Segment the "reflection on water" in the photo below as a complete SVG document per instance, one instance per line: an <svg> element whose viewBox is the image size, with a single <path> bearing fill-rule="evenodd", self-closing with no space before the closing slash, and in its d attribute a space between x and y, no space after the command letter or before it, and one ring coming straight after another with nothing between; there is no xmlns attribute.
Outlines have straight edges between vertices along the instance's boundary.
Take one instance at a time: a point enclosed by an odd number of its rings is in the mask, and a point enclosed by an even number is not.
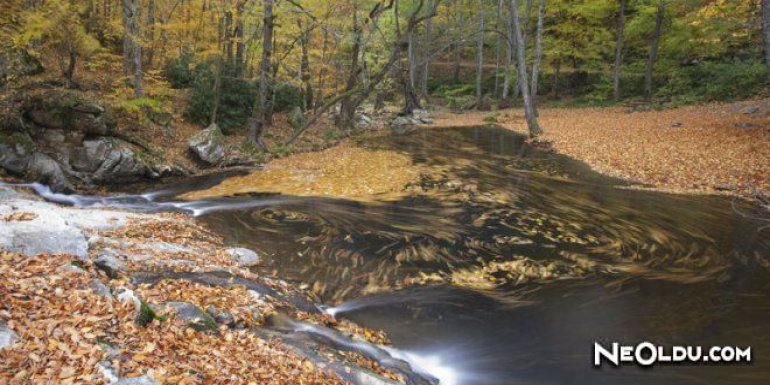
<svg viewBox="0 0 770 385"><path fill-rule="evenodd" d="M357 202L327 198L272 197L223 199L216 202L198 202L202 219L233 242L270 254L265 271L310 283L323 302L339 305L329 311L389 332L396 345L443 371L450 362L452 381L462 384L726 383L764 383L770 376L770 365L763 363L770 354L770 230L766 212L722 197L671 195L614 188L620 182L597 175L580 163L526 146L520 136L494 128L425 129L409 135L368 139L361 146L402 150L419 162L443 170L408 187L417 194L397 201ZM752 346L756 363L749 367L659 367L643 370L632 367L596 370L591 367L594 340L634 343L648 340L660 344Z"/></svg>

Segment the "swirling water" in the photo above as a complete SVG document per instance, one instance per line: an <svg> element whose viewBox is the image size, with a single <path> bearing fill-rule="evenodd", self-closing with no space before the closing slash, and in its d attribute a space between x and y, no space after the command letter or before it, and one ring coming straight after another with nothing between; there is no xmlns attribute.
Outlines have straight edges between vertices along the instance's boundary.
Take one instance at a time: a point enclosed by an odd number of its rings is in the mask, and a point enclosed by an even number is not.
<svg viewBox="0 0 770 385"><path fill-rule="evenodd" d="M623 188L623 182L598 175L583 164L558 155L530 148L519 135L492 127L417 130L411 134L362 140L359 146L400 150L412 156L415 162L442 170L409 188L419 194L367 202L327 198L262 195L233 197L191 202L175 200L178 193L208 186L222 179L206 178L150 193L106 198L82 197L51 197L75 204L121 204L144 210L180 210L193 214L232 243L253 248L269 256L261 272L308 283L333 314L388 332L396 346L448 384L763 384L770 378L770 214L758 207L726 197L675 195ZM647 340L661 345L752 346L753 365L625 367L596 369L592 367L594 341L636 343Z"/></svg>

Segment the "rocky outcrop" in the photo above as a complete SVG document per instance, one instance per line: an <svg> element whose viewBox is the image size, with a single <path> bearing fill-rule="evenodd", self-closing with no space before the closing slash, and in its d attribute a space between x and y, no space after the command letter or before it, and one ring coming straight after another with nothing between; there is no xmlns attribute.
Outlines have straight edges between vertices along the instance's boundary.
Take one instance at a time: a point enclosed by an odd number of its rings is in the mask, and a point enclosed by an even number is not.
<svg viewBox="0 0 770 385"><path fill-rule="evenodd" d="M430 117L430 113L428 111L419 109L415 109L410 115L399 116L392 120L390 124L393 129L398 129L410 126L426 124L431 124L435 121Z"/></svg>
<svg viewBox="0 0 770 385"><path fill-rule="evenodd" d="M88 258L89 244L83 232L87 229L110 229L125 225L129 214L123 212L83 210L74 208L63 208L47 202L31 200L8 190L0 196L0 248L30 256L34 256L41 253L65 253L77 256L83 259ZM25 215L12 215L19 212Z"/></svg>
<svg viewBox="0 0 770 385"><path fill-rule="evenodd" d="M175 175L175 168L155 163L152 157L142 148L135 145L135 141L120 134L110 110L95 102L87 100L67 92L54 92L33 97L23 103L19 116L5 119L0 125L0 166L12 174L28 180L44 183L57 192L73 192L76 185L92 186L134 182L144 179Z"/></svg>
<svg viewBox="0 0 770 385"><path fill-rule="evenodd" d="M224 140L224 136L216 124L212 124L207 128L197 133L188 140L188 146L190 150L198 159L207 164L213 166L219 165L225 160L226 150Z"/></svg>

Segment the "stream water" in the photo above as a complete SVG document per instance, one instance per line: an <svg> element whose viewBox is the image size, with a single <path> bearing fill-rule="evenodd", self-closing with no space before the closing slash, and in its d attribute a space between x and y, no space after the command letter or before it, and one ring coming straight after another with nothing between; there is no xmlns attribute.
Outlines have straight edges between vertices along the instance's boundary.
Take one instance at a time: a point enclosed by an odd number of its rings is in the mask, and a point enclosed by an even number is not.
<svg viewBox="0 0 770 385"><path fill-rule="evenodd" d="M622 182L597 175L581 163L527 146L521 136L494 127L419 130L407 135L361 140L361 147L396 149L412 156L415 162L442 169L441 177L425 179L411 188L422 193L403 198L364 202L327 198L256 195L187 202L175 201L176 194L219 182L215 179L197 180L145 195L104 198L58 197L78 204L117 203L140 209L171 209L191 212L231 243L255 249L268 256L261 272L308 283L333 314L388 332L395 346L410 353L446 385L506 384L765 384L770 378L770 214L757 207L725 197L674 195L621 188ZM635 344L645 340L665 346L678 345L752 347L752 365L624 367L593 368L593 341Z"/></svg>

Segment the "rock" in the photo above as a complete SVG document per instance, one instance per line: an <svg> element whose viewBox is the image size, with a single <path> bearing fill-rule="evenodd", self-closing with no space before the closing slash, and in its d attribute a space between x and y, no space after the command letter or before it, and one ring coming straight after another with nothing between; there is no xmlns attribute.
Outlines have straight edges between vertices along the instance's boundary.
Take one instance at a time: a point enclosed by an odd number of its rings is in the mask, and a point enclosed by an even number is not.
<svg viewBox="0 0 770 385"><path fill-rule="evenodd" d="M232 314L226 311L221 310L212 305L211 305L206 309L206 313L210 315L218 324L231 326L235 323L234 318Z"/></svg>
<svg viewBox="0 0 770 385"><path fill-rule="evenodd" d="M133 182L150 175L150 169L146 163L138 156L128 143L117 139L112 139L102 138L97 140L98 143L93 144L95 153L93 157L86 158L85 162L91 169L95 164L97 167L93 174L86 178L86 182L90 183L103 184L128 183ZM104 155L101 157L97 157L99 153Z"/></svg>
<svg viewBox="0 0 770 385"><path fill-rule="evenodd" d="M95 278L91 280L90 285L94 293L100 296L107 298L112 298L112 296L110 288L100 280Z"/></svg>
<svg viewBox="0 0 770 385"><path fill-rule="evenodd" d="M243 267L250 267L259 264L261 261L261 257L257 253L252 250L244 248L230 248L225 251L232 256L234 261Z"/></svg>
<svg viewBox="0 0 770 385"><path fill-rule="evenodd" d="M416 119L420 120L430 118L430 114L427 110L421 109L416 109L412 111L412 115L414 119Z"/></svg>
<svg viewBox="0 0 770 385"><path fill-rule="evenodd" d="M734 126L737 128L744 129L748 129L759 128L760 126L755 124L749 123L739 123Z"/></svg>
<svg viewBox="0 0 770 385"><path fill-rule="evenodd" d="M80 230L67 224L63 218L51 211L47 212L41 210L36 218L28 221L18 221L4 222L0 228L0 248L30 256L34 256L41 253L67 253L84 259L88 258L88 244L84 235ZM49 204L42 204L49 207L54 206ZM0 209L4 206L0 201Z"/></svg>
<svg viewBox="0 0 770 385"><path fill-rule="evenodd" d="M178 244L174 243L164 242L151 242L137 245L137 247L144 250L148 250L160 253L192 253L193 250L183 245Z"/></svg>
<svg viewBox="0 0 770 385"><path fill-rule="evenodd" d="M142 310L145 305L137 295L131 290L127 288L123 287L116 288L117 298L120 302L133 304L135 308L135 314L138 321L142 314Z"/></svg>
<svg viewBox="0 0 770 385"><path fill-rule="evenodd" d="M119 277L126 269L125 264L121 261L116 258L116 253L111 249L103 249L94 261L94 263L98 268L106 273L109 278L114 279Z"/></svg>
<svg viewBox="0 0 770 385"><path fill-rule="evenodd" d="M117 381L114 385L157 385L157 381L147 376L140 376L142 377L128 378L122 378Z"/></svg>
<svg viewBox="0 0 770 385"><path fill-rule="evenodd" d="M364 130L370 128L372 125L373 121L371 117L364 113L361 113L356 115L355 124L355 128L360 130Z"/></svg>
<svg viewBox="0 0 770 385"><path fill-rule="evenodd" d="M414 124L414 122L411 118L403 116L400 116L391 121L390 125L393 127L402 127L412 125Z"/></svg>
<svg viewBox="0 0 770 385"><path fill-rule="evenodd" d="M57 269L64 271L67 271L79 274L85 274L86 272L84 269L74 264L71 263L67 263L62 265Z"/></svg>
<svg viewBox="0 0 770 385"><path fill-rule="evenodd" d="M175 311L178 318L188 323L189 326L198 331L218 331L218 325L214 318L195 305L185 302L168 302L163 305L171 308Z"/></svg>
<svg viewBox="0 0 770 385"><path fill-rule="evenodd" d="M188 147L200 160L210 165L219 165L225 159L225 148L223 135L216 124L213 124L193 136L188 141Z"/></svg>
<svg viewBox="0 0 770 385"><path fill-rule="evenodd" d="M165 112L161 112L151 111L149 114L149 119L154 123L161 126L166 127L170 125L173 119L173 115L169 113Z"/></svg>
<svg viewBox="0 0 770 385"><path fill-rule="evenodd" d="M18 335L14 331L10 329L5 327L1 322L0 324L0 350L4 349L16 343L19 339Z"/></svg>
<svg viewBox="0 0 770 385"><path fill-rule="evenodd" d="M671 124L671 127L675 128L682 127L683 125L683 123L679 122L675 122Z"/></svg>
<svg viewBox="0 0 770 385"><path fill-rule="evenodd" d="M105 360L97 364L97 369L106 380L107 384L114 385L156 385L159 383L155 380L147 375L143 376L127 378L128 377L120 378L118 372L110 361Z"/></svg>
<svg viewBox="0 0 770 385"><path fill-rule="evenodd" d="M299 130L305 126L306 120L301 108L299 107L294 107L291 111L288 118L289 123L295 131Z"/></svg>
<svg viewBox="0 0 770 385"><path fill-rule="evenodd" d="M492 109L492 105L493 101L489 95L484 95L478 102L476 105L476 109L479 111L491 111Z"/></svg>
<svg viewBox="0 0 770 385"><path fill-rule="evenodd" d="M68 131L78 131L90 135L105 136L112 132L116 126L115 122L110 113L104 107L97 103L68 92L52 92L33 97L24 107L24 117L35 125L45 129L64 129Z"/></svg>
<svg viewBox="0 0 770 385"><path fill-rule="evenodd" d="M740 112L747 115L756 114L758 111L759 113L759 107L755 106L749 106L742 108Z"/></svg>

